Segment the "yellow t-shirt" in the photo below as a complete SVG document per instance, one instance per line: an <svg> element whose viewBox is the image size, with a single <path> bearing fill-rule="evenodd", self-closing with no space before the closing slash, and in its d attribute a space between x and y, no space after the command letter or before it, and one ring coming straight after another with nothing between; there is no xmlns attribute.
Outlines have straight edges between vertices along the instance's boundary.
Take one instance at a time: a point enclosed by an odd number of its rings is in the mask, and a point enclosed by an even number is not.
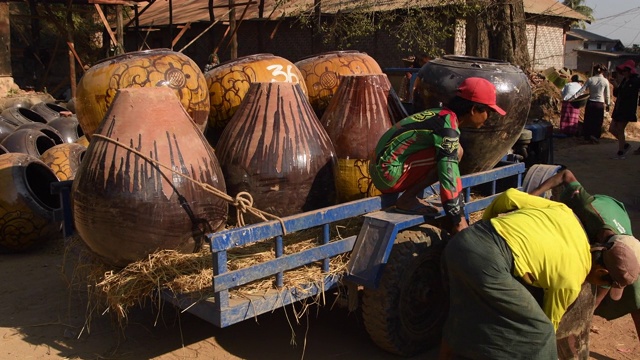
<svg viewBox="0 0 640 360"><path fill-rule="evenodd" d="M571 210L564 204L528 194L515 189L510 189L494 199L484 212L483 220L490 220L497 232L505 239L513 254L514 260L514 275L520 277L530 274L526 277L532 280L532 285L544 289L543 310L557 329L561 319L566 310L577 298L591 266L590 248L587 237L580 223ZM499 214L509 213L497 218Z"/></svg>

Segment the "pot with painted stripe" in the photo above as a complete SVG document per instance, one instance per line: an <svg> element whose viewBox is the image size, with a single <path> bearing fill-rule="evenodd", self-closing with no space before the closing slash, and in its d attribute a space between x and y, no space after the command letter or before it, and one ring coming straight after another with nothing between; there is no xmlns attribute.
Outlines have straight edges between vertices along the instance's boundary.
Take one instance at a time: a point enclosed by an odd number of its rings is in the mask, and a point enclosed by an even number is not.
<svg viewBox="0 0 640 360"><path fill-rule="evenodd" d="M335 192L333 176L333 169L335 165L335 151L328 135L315 115L300 85L286 82L252 83L240 107L225 129L216 150L224 174L229 193L232 197L242 191L249 192L254 200L254 207L278 216L286 216L335 204L334 196Z"/></svg>
<svg viewBox="0 0 640 360"><path fill-rule="evenodd" d="M321 121L335 147L338 167L335 172L336 189L339 202L345 202L369 196L380 195L379 191L373 186L369 173L369 162L373 157L378 139L394 124L408 115L385 74L360 74L340 76L340 85L325 111Z"/></svg>
<svg viewBox="0 0 640 360"><path fill-rule="evenodd" d="M206 184L224 195L226 190L222 173L215 154L196 125L191 119L172 89L164 87L120 88L101 124L97 129L83 158L72 187L74 221L77 232L92 251L112 265L123 266L146 257L157 250L171 249L183 252L198 251L204 242L204 233L216 231L225 226L227 217L227 204L220 196L205 190L201 184Z"/></svg>

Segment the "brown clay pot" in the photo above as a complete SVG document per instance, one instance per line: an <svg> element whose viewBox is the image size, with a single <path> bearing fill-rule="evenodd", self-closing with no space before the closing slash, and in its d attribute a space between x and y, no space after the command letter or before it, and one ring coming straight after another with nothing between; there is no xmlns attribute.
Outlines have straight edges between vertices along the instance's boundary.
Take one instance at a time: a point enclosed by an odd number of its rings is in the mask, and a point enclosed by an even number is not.
<svg viewBox="0 0 640 360"><path fill-rule="evenodd" d="M408 115L385 74L375 75L364 74L341 76L340 85L325 111L321 121L329 136L335 148L338 166L335 173L336 189L339 202L344 202L380 194L371 181L368 168L369 162L373 157L376 145L381 136L395 123Z"/></svg>
<svg viewBox="0 0 640 360"><path fill-rule="evenodd" d="M578 297L568 310L564 315L560 323L556 333L558 356L559 360L578 359L585 359L589 358L589 337L595 302L595 288L590 284L585 282Z"/></svg>
<svg viewBox="0 0 640 360"><path fill-rule="evenodd" d="M225 201L178 174L182 174L225 192L224 179L215 154L172 90L163 86L120 89L103 121L92 138L73 183L72 191L75 226L79 235L92 250L110 264L121 266L144 258L158 249L173 249L184 252L196 251L203 241L202 230L209 232L216 231L225 225L228 209ZM160 166L152 160L174 169L177 174ZM116 140L121 144L117 144L95 134ZM132 147L144 155L132 152Z"/></svg>
<svg viewBox="0 0 640 360"><path fill-rule="evenodd" d="M5 121L16 126L33 122L45 123L47 122L42 116L28 108L14 106L10 108L4 110L0 115L5 118Z"/></svg>
<svg viewBox="0 0 640 360"><path fill-rule="evenodd" d="M15 131L4 139L0 145L1 145L11 152L15 152L28 154L34 157L38 158L48 149L56 145L52 139L39 130L33 129L21 129Z"/></svg>
<svg viewBox="0 0 640 360"><path fill-rule="evenodd" d="M87 149L87 148L79 144L73 143L62 143L51 148L44 152L40 158L41 161L51 168L60 181L69 180L73 180L80 166L83 157Z"/></svg>
<svg viewBox="0 0 640 360"><path fill-rule="evenodd" d="M216 151L222 165L229 194L234 196L241 191L248 191L254 199L254 207L278 216L290 215L334 204L334 193L333 168L335 164L335 153L331 141L319 122L300 86L296 84L283 82L252 83L237 112L224 130Z"/></svg>
<svg viewBox="0 0 640 360"><path fill-rule="evenodd" d="M50 194L50 185L59 181L51 170L46 165L36 158L26 154L18 153L8 153L0 155L0 218L0 252L19 252L28 250L38 247L46 242L60 237L60 223L53 220L53 210L60 208L59 196Z"/></svg>
<svg viewBox="0 0 640 360"><path fill-rule="evenodd" d="M166 49L154 49L143 51L127 53L106 59L98 63L85 72L78 85L75 105L77 116L85 134L90 137L101 122L113 100L118 89L145 87L166 87L172 89L191 118L197 125L200 130L204 132L209 112L209 95L205 78L196 63L184 54Z"/></svg>
<svg viewBox="0 0 640 360"><path fill-rule="evenodd" d="M334 51L320 54L305 58L295 63L303 75L308 91L309 100L317 115L321 117L329 102L337 90L339 85L339 75L367 74L381 74L383 73L378 63L371 57L365 53L356 51Z"/></svg>
<svg viewBox="0 0 640 360"><path fill-rule="evenodd" d="M47 123L51 121L60 117L60 112L70 111L66 108L61 106L54 103L42 102L36 104L31 107L31 110L37 113L43 117L47 122Z"/></svg>
<svg viewBox="0 0 640 360"><path fill-rule="evenodd" d="M59 117L50 121L47 125L51 127L56 129L61 135L63 142L70 143L74 142L84 135L84 133L80 125L78 119L74 116L69 117Z"/></svg>
<svg viewBox="0 0 640 360"><path fill-rule="evenodd" d="M223 130L241 104L251 84L257 82L284 82L299 83L304 94L307 90L302 74L294 64L287 59L270 54L254 54L220 64L205 74L210 97L211 110L209 114L209 129L207 133L207 137L212 145L215 146Z"/></svg>
<svg viewBox="0 0 640 360"><path fill-rule="evenodd" d="M34 122L31 122L26 124L21 125L15 130L26 129L32 129L37 130L43 133L53 141L55 145L61 144L64 142L61 133L56 129L46 124Z"/></svg>

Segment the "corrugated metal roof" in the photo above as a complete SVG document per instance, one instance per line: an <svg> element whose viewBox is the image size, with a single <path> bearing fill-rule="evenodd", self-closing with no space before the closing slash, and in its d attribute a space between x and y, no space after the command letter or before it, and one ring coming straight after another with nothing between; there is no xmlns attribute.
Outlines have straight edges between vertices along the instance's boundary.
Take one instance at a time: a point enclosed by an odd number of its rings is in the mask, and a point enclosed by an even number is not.
<svg viewBox="0 0 640 360"><path fill-rule="evenodd" d="M616 39L613 39L590 32L585 30L574 28L567 32L568 35L571 35L581 39L592 41L609 42L616 42L620 40Z"/></svg>
<svg viewBox="0 0 640 360"><path fill-rule="evenodd" d="M437 6L460 2L465 0L322 0L321 12L325 14L334 14L340 11L351 11L365 8L372 11L385 11L406 8ZM189 22L210 21L208 2L203 0L172 0L172 24L183 24ZM264 0L263 18L275 19L296 16L304 12L313 12L314 0ZM525 13L555 16L580 20L587 20L584 16L554 0L524 0ZM139 22L141 26L164 25L169 24L169 0L157 0L141 15ZM260 19L258 6L261 0L237 0L236 4L249 4L244 19ZM219 2L215 1L214 18L227 21L228 8L219 6ZM236 8L236 18L240 18L246 6L242 5ZM140 9L144 8L145 3L141 3Z"/></svg>
<svg viewBox="0 0 640 360"><path fill-rule="evenodd" d="M577 12L570 8L555 0L524 0L524 4L525 12L531 14L535 14L553 16L563 17L578 20L588 20L588 18L582 14Z"/></svg>

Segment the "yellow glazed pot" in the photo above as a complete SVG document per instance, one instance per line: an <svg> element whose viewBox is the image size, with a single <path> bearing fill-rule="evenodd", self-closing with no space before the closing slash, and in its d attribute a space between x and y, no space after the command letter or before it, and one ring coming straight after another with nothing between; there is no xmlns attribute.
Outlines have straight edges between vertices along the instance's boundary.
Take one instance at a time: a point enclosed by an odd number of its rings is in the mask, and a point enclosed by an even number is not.
<svg viewBox="0 0 640 360"><path fill-rule="evenodd" d="M195 62L183 54L166 49L154 49L150 50L128 53L103 60L89 69L80 80L77 90L76 105L77 116L85 135L90 138L102 120L113 100L118 89L127 88L152 87L167 87L172 89L191 118L200 130L204 132L209 112L209 96L204 76Z"/></svg>
<svg viewBox="0 0 640 360"><path fill-rule="evenodd" d="M44 152L40 158L49 168L51 168L59 180L73 180L80 166L83 156L87 149L85 146L75 143L63 143L53 147Z"/></svg>
<svg viewBox="0 0 640 360"><path fill-rule="evenodd" d="M371 57L365 53L354 51L338 51L319 54L301 60L295 63L303 75L307 87L309 99L312 107L318 116L320 118L338 88L340 75L375 74L383 74L382 70L377 62Z"/></svg>
<svg viewBox="0 0 640 360"><path fill-rule="evenodd" d="M211 109L209 115L209 128L207 136L211 144L215 146L223 130L239 107L251 84L257 82L281 82L298 83L305 95L307 91L302 74L295 65L288 60L271 54L254 54L223 63L208 71L205 75L209 93Z"/></svg>

